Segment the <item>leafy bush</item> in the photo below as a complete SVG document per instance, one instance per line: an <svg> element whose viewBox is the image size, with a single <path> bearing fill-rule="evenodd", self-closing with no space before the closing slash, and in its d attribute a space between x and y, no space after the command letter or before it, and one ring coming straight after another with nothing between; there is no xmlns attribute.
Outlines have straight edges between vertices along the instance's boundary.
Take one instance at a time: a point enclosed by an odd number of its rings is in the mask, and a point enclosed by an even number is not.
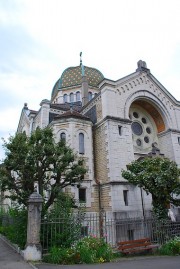
<svg viewBox="0 0 180 269"><path fill-rule="evenodd" d="M159 250L160 254L165 255L180 255L180 237L175 237L175 238L169 241L163 245L162 246Z"/></svg>
<svg viewBox="0 0 180 269"><path fill-rule="evenodd" d="M80 255L82 263L86 263L103 262L110 261L112 257L112 250L110 246L105 242L104 238L98 238L94 236L88 236L90 237L86 237L81 240L74 246L76 250Z"/></svg>
<svg viewBox="0 0 180 269"><path fill-rule="evenodd" d="M23 209L12 208L7 212L6 213L4 212L2 216L1 214L0 232L8 238L11 242L16 244L22 249L23 249L26 243L27 227L27 210Z"/></svg>
<svg viewBox="0 0 180 269"><path fill-rule="evenodd" d="M84 238L77 242L70 248L59 248L55 247L51 248L50 253L44 257L44 261L46 262L62 264L75 264L84 263L88 264L93 263L100 263L107 262L111 260L113 256L112 248L105 242L103 238L98 238L91 236Z"/></svg>
<svg viewBox="0 0 180 269"><path fill-rule="evenodd" d="M81 235L82 221L84 215L84 211L82 208L78 208L76 214L72 213L75 206L75 202L73 198L69 195L65 193L61 192L60 193L53 206L50 211L45 214L42 221L43 225L41 227L41 241L45 249L49 249L53 247L70 248L73 243L79 239Z"/></svg>
<svg viewBox="0 0 180 269"><path fill-rule="evenodd" d="M44 262L47 262L55 264L73 264L75 259L75 254L73 250L65 248L52 247L49 254L44 256ZM78 263L77 261L76 263Z"/></svg>

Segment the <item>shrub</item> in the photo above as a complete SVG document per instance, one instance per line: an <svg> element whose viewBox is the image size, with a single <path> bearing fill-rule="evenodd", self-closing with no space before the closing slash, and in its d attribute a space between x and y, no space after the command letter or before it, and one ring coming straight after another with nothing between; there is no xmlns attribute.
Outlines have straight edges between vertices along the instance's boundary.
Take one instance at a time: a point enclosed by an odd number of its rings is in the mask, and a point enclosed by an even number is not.
<svg viewBox="0 0 180 269"><path fill-rule="evenodd" d="M23 209L22 209L12 208L14 209L10 209L8 213L3 213L1 220L2 219L1 223L0 232L8 238L11 242L16 244L22 249L23 249L26 243L27 227L27 210Z"/></svg>
<svg viewBox="0 0 180 269"><path fill-rule="evenodd" d="M162 246L159 250L160 254L165 255L180 255L180 237L175 237L175 238L169 241L163 245Z"/></svg>
<svg viewBox="0 0 180 269"><path fill-rule="evenodd" d="M70 248L59 248L55 247L51 248L50 253L46 256L44 257L44 261L46 262L64 264L75 264L84 263L88 264L93 263L100 263L107 262L111 260L113 256L112 248L105 242L103 238L98 238L91 236L84 238L77 242Z"/></svg>
<svg viewBox="0 0 180 269"><path fill-rule="evenodd" d="M82 225L81 223L84 216L84 208L77 208L77 214L72 213L75 206L75 202L73 198L65 193L60 193L53 206L49 212L46 212L42 221L43 225L41 227L41 242L43 242L43 246L48 250L53 247L70 248L72 244L80 238Z"/></svg>
<svg viewBox="0 0 180 269"><path fill-rule="evenodd" d="M100 261L102 262L106 262L111 260L112 256L112 250L110 246L105 242L104 238L98 238L94 236L89 236L84 238L75 245L76 251L80 254L81 260L82 262L87 263L92 263Z"/></svg>
<svg viewBox="0 0 180 269"><path fill-rule="evenodd" d="M46 262L56 264L73 264L74 262L75 254L71 249L63 248L53 247L50 249L50 253L48 255L44 256L43 260Z"/></svg>

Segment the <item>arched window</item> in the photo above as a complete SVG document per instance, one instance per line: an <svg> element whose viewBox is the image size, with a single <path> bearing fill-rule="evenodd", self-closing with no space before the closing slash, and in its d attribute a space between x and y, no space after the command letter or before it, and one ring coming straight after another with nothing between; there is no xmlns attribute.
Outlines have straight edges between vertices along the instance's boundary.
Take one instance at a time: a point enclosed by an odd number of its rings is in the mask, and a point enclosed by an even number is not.
<svg viewBox="0 0 180 269"><path fill-rule="evenodd" d="M78 92L80 91L76 92L76 101L80 101L80 92Z"/></svg>
<svg viewBox="0 0 180 269"><path fill-rule="evenodd" d="M85 150L84 149L84 134L83 133L79 133L79 154L84 154Z"/></svg>
<svg viewBox="0 0 180 269"><path fill-rule="evenodd" d="M70 102L74 102L74 93L70 93Z"/></svg>
<svg viewBox="0 0 180 269"><path fill-rule="evenodd" d="M90 101L92 98L92 92L89 92L88 95L88 100Z"/></svg>
<svg viewBox="0 0 180 269"><path fill-rule="evenodd" d="M64 140L62 141L66 142L66 136L65 132L62 132L60 135L60 140Z"/></svg>
<svg viewBox="0 0 180 269"><path fill-rule="evenodd" d="M66 103L67 101L67 94L64 94L63 97L63 102Z"/></svg>

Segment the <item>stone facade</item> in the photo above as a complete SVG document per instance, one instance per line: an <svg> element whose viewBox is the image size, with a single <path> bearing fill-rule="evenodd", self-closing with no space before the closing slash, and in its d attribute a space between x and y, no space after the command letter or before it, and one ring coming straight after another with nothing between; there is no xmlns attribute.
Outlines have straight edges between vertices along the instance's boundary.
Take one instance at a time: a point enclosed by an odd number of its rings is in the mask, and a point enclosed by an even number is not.
<svg viewBox="0 0 180 269"><path fill-rule="evenodd" d="M116 81L105 79L101 73L96 69L81 66L68 68L64 72L53 88L51 101L45 99L41 102L39 111L29 110L26 104L24 107L21 114L18 128L18 132L25 131L28 135L39 126L41 128L48 126L52 127L57 141L60 139L62 133L65 135L67 144L71 146L78 155L84 158L86 167L88 171L81 186L86 189L86 207L88 212L97 212L101 209L107 212L112 216L129 217L142 216L151 212L151 195L147 195L139 188L131 185L122 178L121 170L126 168L126 165L132 161L148 154L152 149L152 142L156 144L162 154L170 159L176 161L179 167L180 165L180 104L162 85L151 73L147 67L145 62L139 60L138 67L135 72L127 76ZM79 134L83 134L85 147L83 154L79 154ZM79 196L77 187L71 187L68 191L78 200ZM87 97L87 89L88 93L89 102L82 105L82 98ZM84 80L87 84L83 87ZM81 75L81 69L84 70Z"/></svg>

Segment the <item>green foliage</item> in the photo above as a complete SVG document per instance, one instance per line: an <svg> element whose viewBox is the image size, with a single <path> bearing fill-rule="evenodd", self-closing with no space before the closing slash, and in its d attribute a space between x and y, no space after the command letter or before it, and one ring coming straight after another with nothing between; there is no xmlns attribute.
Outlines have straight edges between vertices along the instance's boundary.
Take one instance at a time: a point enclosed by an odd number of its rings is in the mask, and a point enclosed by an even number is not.
<svg viewBox="0 0 180 269"><path fill-rule="evenodd" d="M159 253L162 255L180 255L180 237L175 237L175 238L169 241L160 247L162 248L159 249Z"/></svg>
<svg viewBox="0 0 180 269"><path fill-rule="evenodd" d="M22 209L12 208L7 213L3 212L0 218L1 222L0 223L0 233L1 233L7 237L12 243L16 244L22 249L24 249L26 243L27 229L27 211L26 209Z"/></svg>
<svg viewBox="0 0 180 269"><path fill-rule="evenodd" d="M76 207L75 205L75 201L73 197L69 194L64 192L59 192L55 200L53 205L49 211L50 212L46 212L46 215L45 213L44 217L48 216L47 217L52 219L55 218L60 218L65 217L72 213L74 208Z"/></svg>
<svg viewBox="0 0 180 269"><path fill-rule="evenodd" d="M50 252L47 256L43 257L45 262L61 264L74 264L85 263L89 264L94 263L101 263L110 261L113 257L113 254L112 249L102 238L98 238L91 236L82 239L78 241L70 248L59 248L55 247L51 248Z"/></svg>
<svg viewBox="0 0 180 269"><path fill-rule="evenodd" d="M72 213L75 206L75 201L72 197L65 193L61 192L51 208L51 210L44 215L43 223L41 233L41 237L45 248L48 249L53 246L60 246L64 248L70 247L74 241L78 240L81 235L82 221L84 214L84 208L76 208L77 214Z"/></svg>
<svg viewBox="0 0 180 269"><path fill-rule="evenodd" d="M110 246L104 241L104 238L98 238L93 236L89 236L84 238L80 241L74 246L77 252L80 254L81 260L84 264L85 263L106 262L111 260L112 256L112 250Z"/></svg>
<svg viewBox="0 0 180 269"><path fill-rule="evenodd" d="M51 191L49 199L44 202L44 209L47 210L52 205L58 194L64 187L77 183L81 183L86 170L83 166L83 160L76 157L71 148L66 145L64 141L55 142L52 130L48 128L41 129L37 128L29 138L25 133L17 133L14 137L10 137L8 142L4 142L4 146L6 158L0 168L0 181L1 189L3 192L7 190L10 191L9 198L14 201L18 202L19 205L23 204L26 206L29 195L34 191L34 182L38 182L40 195L44 196L44 191Z"/></svg>
<svg viewBox="0 0 180 269"><path fill-rule="evenodd" d="M178 168L176 163L166 158L157 157L151 158L147 157L139 161L137 160L133 162L127 166L127 171L125 170L122 171L122 176L126 179L131 183L141 188L147 192L152 194L152 202L155 215L160 219L167 218L167 206L171 203L176 205L180 205L180 200L173 198L173 194L180 194L180 184L179 179L180 173L180 169Z"/></svg>

